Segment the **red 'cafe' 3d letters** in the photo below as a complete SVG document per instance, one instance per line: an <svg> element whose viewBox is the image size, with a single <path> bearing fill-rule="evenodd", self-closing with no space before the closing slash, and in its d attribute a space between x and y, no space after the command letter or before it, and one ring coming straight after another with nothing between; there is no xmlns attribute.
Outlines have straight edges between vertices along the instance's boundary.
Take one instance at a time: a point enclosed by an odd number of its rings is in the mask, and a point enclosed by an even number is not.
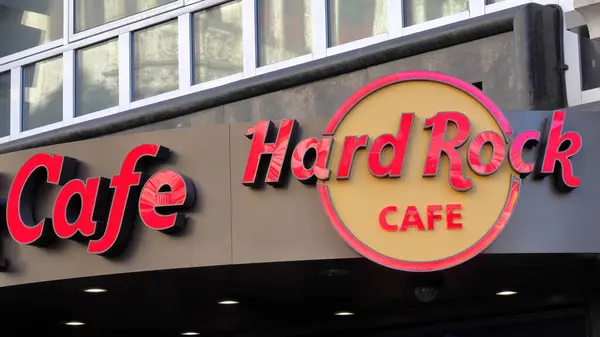
<svg viewBox="0 0 600 337"><path fill-rule="evenodd" d="M363 87L345 102L331 119L321 138L295 139L299 126L296 120L281 120L277 129L272 121L260 121L247 130L246 136L252 140L242 180L243 185L255 187L265 183L274 186L283 186L288 167L295 178L304 183L317 183L318 193L326 213L334 227L344 240L360 254L378 263L392 268L411 271L430 271L448 268L472 258L490 245L504 228L514 209L521 186L521 180L532 172L537 178L555 174L557 186L562 191L572 190L581 184L580 179L575 176L571 159L583 146L579 133L564 130L565 111L555 111L542 130L529 130L516 134L503 114L481 91L462 81L442 74L423 71L415 71L386 76ZM534 158L523 155L533 149Z"/></svg>
<svg viewBox="0 0 600 337"><path fill-rule="evenodd" d="M110 179L103 177L95 177L82 180L76 178L78 162L73 158L42 153L34 155L25 162L14 178L6 203L6 221L9 233L15 241L21 244L44 246L51 245L56 238L82 240L86 240L88 253L111 256L122 252L130 235L136 212L139 212L141 220L147 227L167 233L173 233L185 228L186 218L182 211L189 209L193 206L196 196L195 188L191 180L176 172L168 170L161 171L148 178L145 172L154 161L166 161L169 157L170 149L154 144L143 144L131 150L123 160L120 171ZM55 200L51 218L35 219L33 206L37 193L43 184L62 186Z"/></svg>

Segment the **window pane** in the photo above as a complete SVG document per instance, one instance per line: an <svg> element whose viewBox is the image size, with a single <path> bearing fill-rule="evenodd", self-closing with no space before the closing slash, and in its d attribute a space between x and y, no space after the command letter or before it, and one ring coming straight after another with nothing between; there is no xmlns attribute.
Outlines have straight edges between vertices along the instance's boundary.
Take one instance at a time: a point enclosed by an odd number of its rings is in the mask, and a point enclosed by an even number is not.
<svg viewBox="0 0 600 337"><path fill-rule="evenodd" d="M311 0L260 0L257 2L258 10L258 38L259 66L268 65L311 53L312 48L311 5Z"/></svg>
<svg viewBox="0 0 600 337"><path fill-rule="evenodd" d="M0 2L0 30L5 37L11 38L0 45L0 57L5 56L47 43L63 37L63 1L51 0L6 0Z"/></svg>
<svg viewBox="0 0 600 337"><path fill-rule="evenodd" d="M143 30L134 33L133 38L133 99L138 100L178 89L178 41L177 30L178 26L177 19Z"/></svg>
<svg viewBox="0 0 600 337"><path fill-rule="evenodd" d="M199 12L194 14L194 79L195 83L201 83L238 73L243 72L243 54L242 50L243 46L242 35L242 5L241 1L237 1Z"/></svg>
<svg viewBox="0 0 600 337"><path fill-rule="evenodd" d="M10 77L11 79L10 72L5 72L0 74L0 137L4 137L10 135Z"/></svg>
<svg viewBox="0 0 600 337"><path fill-rule="evenodd" d="M62 57L58 57L29 65L23 67L23 117L22 130L24 131L51 124L62 120L63 92L62 94L63 82L63 70Z"/></svg>
<svg viewBox="0 0 600 337"><path fill-rule="evenodd" d="M79 116L109 108L118 105L118 45L117 40L113 40L88 47L77 51L76 68L76 78L75 115Z"/></svg>
<svg viewBox="0 0 600 337"><path fill-rule="evenodd" d="M469 10L469 0L439 0L435 1L427 0L404 0L404 25L409 26L429 21Z"/></svg>
<svg viewBox="0 0 600 337"><path fill-rule="evenodd" d="M329 22L329 46L335 46L385 33L388 29L387 24L387 0L328 0Z"/></svg>
<svg viewBox="0 0 600 337"><path fill-rule="evenodd" d="M588 90L595 89L600 87L600 41L591 40L587 37L580 35L579 34L580 57L580 61L582 80L582 90Z"/></svg>
<svg viewBox="0 0 600 337"><path fill-rule="evenodd" d="M75 0L75 32L79 32L88 29L116 20L142 12L150 9L176 1L177 0Z"/></svg>

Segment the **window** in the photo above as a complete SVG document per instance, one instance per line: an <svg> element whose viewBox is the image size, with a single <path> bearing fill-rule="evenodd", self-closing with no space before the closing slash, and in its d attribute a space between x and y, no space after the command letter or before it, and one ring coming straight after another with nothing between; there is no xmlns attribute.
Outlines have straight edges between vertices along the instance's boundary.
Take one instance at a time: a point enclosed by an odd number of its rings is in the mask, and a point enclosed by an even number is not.
<svg viewBox="0 0 600 337"><path fill-rule="evenodd" d="M178 25L177 20L173 20L142 30L138 31L133 34L133 100L139 100L178 89L179 85L178 52Z"/></svg>
<svg viewBox="0 0 600 337"><path fill-rule="evenodd" d="M75 109L75 115L79 116L113 107L118 104L118 44L116 39L81 49L76 52Z"/></svg>
<svg viewBox="0 0 600 337"><path fill-rule="evenodd" d="M469 0L439 0L435 1L427 0L404 0L404 25L409 26L422 23L469 10Z"/></svg>
<svg viewBox="0 0 600 337"><path fill-rule="evenodd" d="M311 0L257 0L258 16L258 46L259 66L269 65L311 53L312 49Z"/></svg>
<svg viewBox="0 0 600 337"><path fill-rule="evenodd" d="M23 67L23 81L22 130L24 131L62 121L63 91L63 73L62 56L32 64Z"/></svg>
<svg viewBox="0 0 600 337"><path fill-rule="evenodd" d="M100 0L0 0L0 27L6 41L0 48L1 69L0 78L0 138L4 141L7 135L18 137L26 130L25 136L119 111L123 111L275 70L283 67L342 52L385 40L391 36L407 35L430 27L426 22L449 16L446 20L435 21L435 26L481 14L489 9L523 4L530 0L248 0ZM600 88L600 48L596 42L586 39L580 42L581 73L583 91ZM469 4L476 4L478 10L469 13ZM21 105L11 99L11 91L13 98L20 97Z"/></svg>
<svg viewBox="0 0 600 337"><path fill-rule="evenodd" d="M243 63L242 4L240 0L220 6L211 8L194 14L194 83L201 83L243 72Z"/></svg>
<svg viewBox="0 0 600 337"><path fill-rule="evenodd" d="M579 36L580 53L581 79L582 91L600 88L600 80L599 76L600 72L600 42L589 39L589 34L585 33Z"/></svg>
<svg viewBox="0 0 600 337"><path fill-rule="evenodd" d="M10 72L5 72L0 74L0 137L4 137L10 135L10 77L11 79Z"/></svg>
<svg viewBox="0 0 600 337"><path fill-rule="evenodd" d="M5 37L11 38L0 45L0 57L2 57L42 45L46 43L63 38L63 0L5 0L0 2L0 30Z"/></svg>
<svg viewBox="0 0 600 337"><path fill-rule="evenodd" d="M98 26L157 7L176 1L177 0L75 0L75 33Z"/></svg>
<svg viewBox="0 0 600 337"><path fill-rule="evenodd" d="M328 0L329 20L328 19L329 45L330 47L378 35L387 32L387 0Z"/></svg>

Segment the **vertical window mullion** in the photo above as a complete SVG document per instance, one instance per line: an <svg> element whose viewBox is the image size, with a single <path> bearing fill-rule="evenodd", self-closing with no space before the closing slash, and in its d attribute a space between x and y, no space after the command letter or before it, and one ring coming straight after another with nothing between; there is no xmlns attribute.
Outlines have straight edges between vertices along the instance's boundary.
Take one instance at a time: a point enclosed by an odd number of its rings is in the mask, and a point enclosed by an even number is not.
<svg viewBox="0 0 600 337"><path fill-rule="evenodd" d="M128 110L132 99L132 64L133 60L132 56L133 54L132 37L130 31L119 35L118 50L119 58L118 56L119 86L119 110Z"/></svg>
<svg viewBox="0 0 600 337"><path fill-rule="evenodd" d="M242 16L243 24L243 41L244 77L250 77L256 75L257 59L257 29L258 25L257 18L257 13L256 0L242 0L243 12Z"/></svg>
<svg viewBox="0 0 600 337"><path fill-rule="evenodd" d="M470 17L474 17L478 16L486 14L485 13L485 4L486 0L469 0L469 7Z"/></svg>
<svg viewBox="0 0 600 337"><path fill-rule="evenodd" d="M388 31L390 39L398 37L403 35L402 31L404 24L404 19L403 4L404 0L387 0L388 16Z"/></svg>
<svg viewBox="0 0 600 337"><path fill-rule="evenodd" d="M69 28L70 24L71 7L71 2L75 0L60 0L58 1L63 1L63 26L62 24L63 30L63 45L67 45L69 43L70 39L70 32Z"/></svg>
<svg viewBox="0 0 600 337"><path fill-rule="evenodd" d="M21 132L22 118L22 99L23 95L22 74L22 67L11 68L10 103L10 131L11 139L17 138Z"/></svg>
<svg viewBox="0 0 600 337"><path fill-rule="evenodd" d="M572 106L584 103L582 100L582 89L581 56L580 38L578 34L568 31L564 31L564 38L563 48L564 56L564 60L568 68L565 73L565 79L567 99L567 106Z"/></svg>
<svg viewBox="0 0 600 337"><path fill-rule="evenodd" d="M75 50L70 50L63 53L63 86L62 90L63 98L63 113L62 120L65 125L69 125L73 123L73 119L75 114L75 97L74 99L75 91L75 69L76 65L75 58Z"/></svg>
<svg viewBox="0 0 600 337"><path fill-rule="evenodd" d="M178 40L179 62L179 89L182 93L186 93L190 92L192 81L192 69L193 71L192 62L193 59L192 54L192 36L193 38L191 13L187 13L178 17Z"/></svg>
<svg viewBox="0 0 600 337"><path fill-rule="evenodd" d="M312 0L312 14L313 44L312 48L313 52L314 59L325 57L327 48L327 7L326 0Z"/></svg>

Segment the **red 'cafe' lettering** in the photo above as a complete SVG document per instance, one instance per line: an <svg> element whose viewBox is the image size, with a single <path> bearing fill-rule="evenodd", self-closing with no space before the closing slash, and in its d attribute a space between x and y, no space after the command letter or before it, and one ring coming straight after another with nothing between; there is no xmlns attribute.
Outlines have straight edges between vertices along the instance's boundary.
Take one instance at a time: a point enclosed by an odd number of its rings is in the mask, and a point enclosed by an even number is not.
<svg viewBox="0 0 600 337"><path fill-rule="evenodd" d="M89 178L85 181L76 178L78 162L74 158L41 153L33 156L21 167L13 181L6 203L6 217L8 230L13 239L19 243L46 246L51 245L55 238L86 240L89 253L103 255L115 255L122 251L130 234L135 214L139 210L142 221L147 227L167 233L172 233L182 229L185 225L186 216L180 211L188 209L195 203L195 187L190 179L174 171L160 171L148 179L145 172L154 160L164 161L168 159L170 150L163 146L152 144L143 144L131 150L124 159L119 173L109 179L102 177ZM33 205L36 195L42 184L63 186L56 197L51 218L35 220Z"/></svg>
<svg viewBox="0 0 600 337"><path fill-rule="evenodd" d="M401 231L405 231L412 225L420 231L433 231L436 227L436 221L442 220L442 215L435 212L446 210L446 217L447 229L461 229L462 225L459 221L462 215L459 212L463 206L459 204L449 204L444 207L441 205L427 205L426 209L427 213L427 216L425 224L415 206L408 206L405 214L403 218L401 226L396 225L392 225L387 222L387 215L398 211L398 206L389 206L384 208L379 215L379 223L382 229L389 232Z"/></svg>

